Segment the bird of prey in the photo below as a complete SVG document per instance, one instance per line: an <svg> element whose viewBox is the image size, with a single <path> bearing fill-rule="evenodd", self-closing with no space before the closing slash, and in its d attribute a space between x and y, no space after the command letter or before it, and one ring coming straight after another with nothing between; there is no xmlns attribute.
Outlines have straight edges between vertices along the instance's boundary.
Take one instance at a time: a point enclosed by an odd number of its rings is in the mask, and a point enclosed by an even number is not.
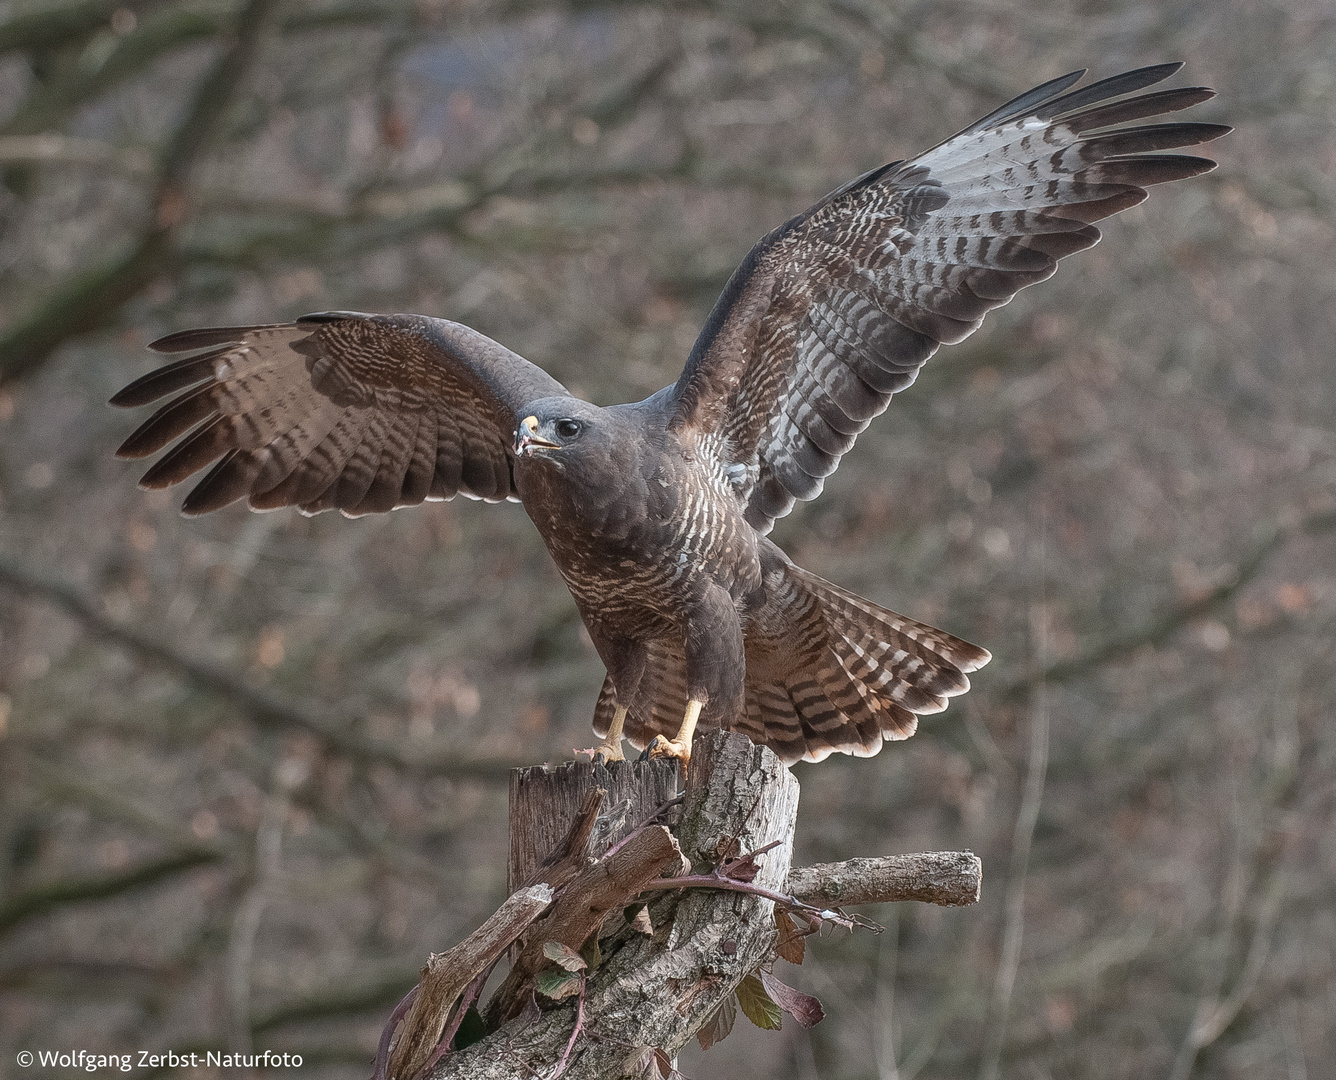
<svg viewBox="0 0 1336 1080"><path fill-rule="evenodd" d="M578 399L542 369L466 325L418 315L313 314L288 324L189 330L161 338L151 348L186 355L120 390L111 403L134 407L176 394L119 447L122 458L149 456L183 436L142 478L144 488L163 488L213 465L184 501L184 514L203 514L244 498L256 511L284 507L362 515L454 496L521 501L561 571L607 672L593 718L603 760L623 760L622 742L687 761L697 723L741 731L790 763L842 752L866 756L915 732L918 715L940 712L990 657L986 650L872 603L796 566L766 534L797 500L813 500L860 434L941 345L961 341L1020 289L1053 275L1059 259L1097 243L1096 222L1144 200L1147 186L1205 173L1214 161L1158 151L1203 144L1230 129L1205 123L1133 123L1202 103L1214 94L1201 86L1141 93L1182 66L1167 64L1133 70L1075 90L1083 70L1043 83L915 158L883 165L845 184L761 239L728 281L675 383L639 402L602 408Z"/></svg>

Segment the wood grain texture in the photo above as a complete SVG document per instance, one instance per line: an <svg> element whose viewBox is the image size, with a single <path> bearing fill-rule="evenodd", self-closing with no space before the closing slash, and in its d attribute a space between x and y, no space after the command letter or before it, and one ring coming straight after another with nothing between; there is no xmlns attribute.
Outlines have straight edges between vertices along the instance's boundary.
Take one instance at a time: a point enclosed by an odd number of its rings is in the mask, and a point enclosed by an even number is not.
<svg viewBox="0 0 1336 1080"><path fill-rule="evenodd" d="M736 986L768 956L776 936L771 901L755 896L698 889L664 895L649 906L654 936L632 932L610 939L601 965L591 974L584 1004L584 1027L564 1074L565 1080L599 1080L642 1075L644 1048L657 1047L674 1056ZM736 733L712 731L700 734L696 740L678 834L682 851L700 872L714 866L723 850L751 851L778 840L778 845L761 858L757 884L781 890L787 880L798 801L798 783L773 752ZM546 1070L562 1057L575 1025L575 1005L565 1003L524 1028L514 1023L441 1062L432 1072L433 1079L497 1080Z"/></svg>
<svg viewBox="0 0 1336 1080"><path fill-rule="evenodd" d="M401 1080L411 1077L428 1062L444 1030L451 1006L470 982L493 962L551 903L554 891L546 885L536 885L515 893L480 927L463 942L446 952L432 955L422 973L418 994L403 1023L401 1036L391 1058L389 1076Z"/></svg>
<svg viewBox="0 0 1336 1080"><path fill-rule="evenodd" d="M793 868L789 874L785 891L805 902L816 905L843 906L913 900L947 906L963 906L977 902L981 895L982 861L971 852L927 852L872 858L857 858L838 863Z"/></svg>
<svg viewBox="0 0 1336 1080"><path fill-rule="evenodd" d="M554 941L579 951L612 911L623 907L657 876L681 871L681 851L668 829L657 824L635 833L620 850L589 866L565 888L547 916L536 922L525 936L524 943L505 980L488 1006L486 1022L492 1028L518 1015L528 998L530 982L538 971L549 963L544 953L545 944Z"/></svg>
<svg viewBox="0 0 1336 1080"><path fill-rule="evenodd" d="M508 890L533 879L534 870L558 848L579 814L588 790L603 789L606 793L586 849L589 857L597 859L678 792L678 770L676 761L658 760L643 762L621 762L606 766L581 761L533 766L511 770L509 792L510 852L507 879Z"/></svg>

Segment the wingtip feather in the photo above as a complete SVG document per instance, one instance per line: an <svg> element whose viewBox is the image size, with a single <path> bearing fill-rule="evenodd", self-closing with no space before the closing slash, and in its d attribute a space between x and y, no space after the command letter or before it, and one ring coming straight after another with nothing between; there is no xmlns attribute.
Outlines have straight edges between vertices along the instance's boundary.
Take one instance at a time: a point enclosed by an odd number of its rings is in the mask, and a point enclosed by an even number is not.
<svg viewBox="0 0 1336 1080"><path fill-rule="evenodd" d="M1180 61L1142 67L1108 77L1044 102L1034 110L1033 115L1042 120L1050 120L1062 114L1079 108L1131 94L1163 81L1181 69L1184 64Z"/></svg>
<svg viewBox="0 0 1336 1080"><path fill-rule="evenodd" d="M1061 94L1085 76L1088 69L1082 68L1046 82L1017 96L975 122L959 134L968 134L983 130L989 126L1024 114L1055 96Z"/></svg>
<svg viewBox="0 0 1336 1080"><path fill-rule="evenodd" d="M161 353L178 353L211 346L239 344L248 332L268 327L208 327L179 331L156 339L147 345L150 350Z"/></svg>
<svg viewBox="0 0 1336 1080"><path fill-rule="evenodd" d="M295 320L295 325L320 324L326 324L350 319L361 320L373 319L377 317L370 314L354 311L334 310L322 312L309 313L300 317Z"/></svg>

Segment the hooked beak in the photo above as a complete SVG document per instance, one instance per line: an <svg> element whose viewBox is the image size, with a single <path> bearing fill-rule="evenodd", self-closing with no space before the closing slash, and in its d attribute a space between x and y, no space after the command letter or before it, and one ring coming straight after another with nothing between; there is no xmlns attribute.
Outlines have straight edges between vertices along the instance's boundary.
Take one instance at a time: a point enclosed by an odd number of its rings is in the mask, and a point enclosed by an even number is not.
<svg viewBox="0 0 1336 1080"><path fill-rule="evenodd" d="M535 450L550 449L560 449L560 444L542 438L537 434L538 428L538 419L532 415L521 421L516 433L515 453L520 456L531 455Z"/></svg>

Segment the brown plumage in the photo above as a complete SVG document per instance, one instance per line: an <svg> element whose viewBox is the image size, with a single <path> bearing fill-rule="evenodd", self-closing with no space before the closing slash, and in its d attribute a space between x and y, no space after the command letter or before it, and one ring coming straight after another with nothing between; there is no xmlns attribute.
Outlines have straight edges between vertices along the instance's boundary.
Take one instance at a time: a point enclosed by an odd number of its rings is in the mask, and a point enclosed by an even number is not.
<svg viewBox="0 0 1336 1080"><path fill-rule="evenodd" d="M1205 173L1213 161L1154 151L1200 144L1229 130L1209 124L1119 125L1186 108L1213 96L1203 87L1138 94L1179 69L1169 64L1132 71L1071 92L1082 71L1037 87L914 160L885 165L843 186L760 241L728 282L677 383L638 403L601 409L575 398L541 369L466 326L421 316L325 313L284 325L187 331L159 340L153 349L193 354L142 377L111 400L127 407L177 395L125 441L121 456L144 457L180 440L143 478L144 487L167 487L213 464L185 501L184 512L197 515L245 498L251 507L370 513L456 495L522 501L563 574L608 671L593 722L602 737L622 706L627 734L638 747L677 731L689 701L704 702L702 724L728 726L774 748L784 760L819 760L835 750L867 756L915 731L918 716L942 710L990 656L985 650L874 605L793 565L765 535L798 499L813 499L858 436L942 343L959 342L1020 289L1052 275L1059 259L1099 240L1094 222L1143 200L1149 185Z"/></svg>

